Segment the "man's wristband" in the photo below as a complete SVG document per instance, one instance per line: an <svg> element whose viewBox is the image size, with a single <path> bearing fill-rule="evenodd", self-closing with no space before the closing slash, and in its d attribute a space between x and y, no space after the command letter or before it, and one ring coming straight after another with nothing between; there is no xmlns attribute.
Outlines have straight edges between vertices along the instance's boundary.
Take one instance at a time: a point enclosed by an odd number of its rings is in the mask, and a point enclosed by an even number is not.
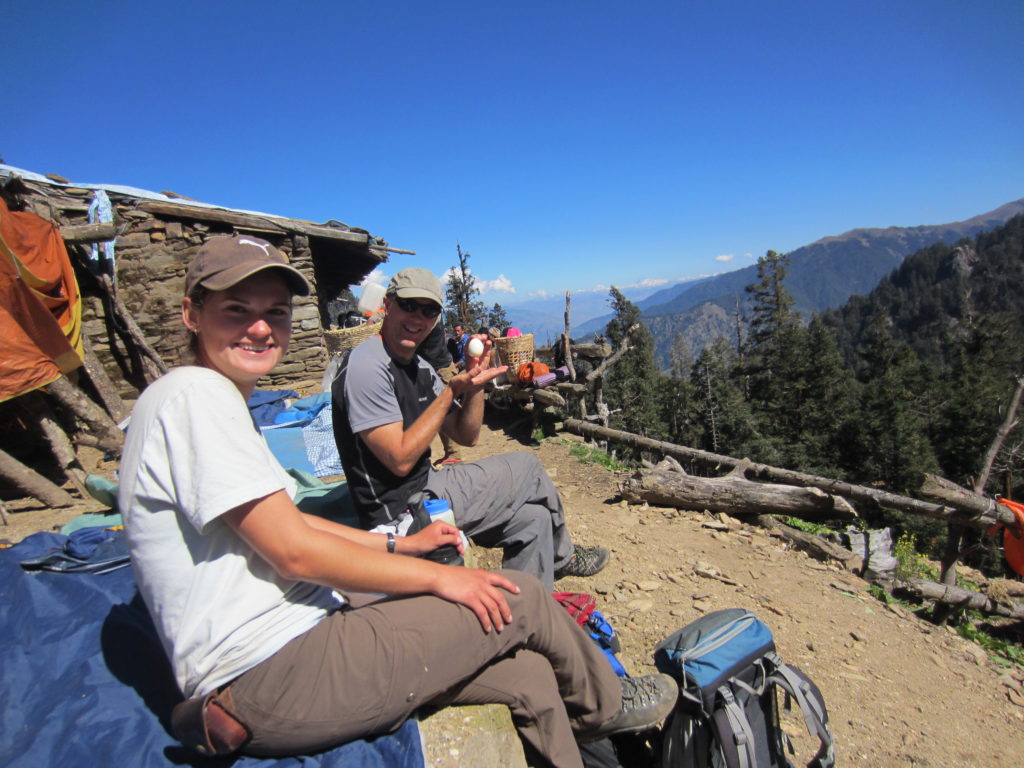
<svg viewBox="0 0 1024 768"><path fill-rule="evenodd" d="M394 533L389 532L386 534L387 538L387 553L395 553L396 543L396 538Z"/></svg>

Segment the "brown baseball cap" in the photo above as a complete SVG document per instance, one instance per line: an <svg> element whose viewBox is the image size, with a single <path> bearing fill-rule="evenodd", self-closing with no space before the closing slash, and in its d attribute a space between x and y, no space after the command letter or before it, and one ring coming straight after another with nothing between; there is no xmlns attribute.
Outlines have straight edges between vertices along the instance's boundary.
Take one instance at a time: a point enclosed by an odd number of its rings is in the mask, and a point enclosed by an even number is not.
<svg viewBox="0 0 1024 768"><path fill-rule="evenodd" d="M294 294L305 296L312 291L305 277L296 269L289 265L287 258L275 246L260 238L249 235L212 237L203 244L189 265L186 277L185 296L189 295L198 284L215 291L225 290L258 272L272 268L279 270Z"/></svg>
<svg viewBox="0 0 1024 768"><path fill-rule="evenodd" d="M431 300L443 307L442 289L440 281L433 273L426 269L417 267L410 267L400 271L392 277L387 289L387 294L396 295L402 298L422 298Z"/></svg>

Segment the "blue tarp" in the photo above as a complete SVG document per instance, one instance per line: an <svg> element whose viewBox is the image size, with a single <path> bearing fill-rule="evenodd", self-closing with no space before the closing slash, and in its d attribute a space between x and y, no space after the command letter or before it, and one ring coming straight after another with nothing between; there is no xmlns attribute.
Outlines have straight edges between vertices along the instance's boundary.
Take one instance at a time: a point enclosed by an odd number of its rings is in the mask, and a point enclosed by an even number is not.
<svg viewBox="0 0 1024 768"><path fill-rule="evenodd" d="M276 412L273 417L273 423L261 425L261 430L271 450L282 465L287 468L295 468L319 477L342 474L343 470L333 434L331 402L331 393L322 393L298 400L288 408Z"/></svg>
<svg viewBox="0 0 1024 768"><path fill-rule="evenodd" d="M174 766L258 768L312 767L333 768L389 768L424 765L417 724L410 719L395 734L371 740L353 742L314 756L261 760L249 757L206 759L186 750L169 734L170 711L181 698L148 613L136 588L132 569L124 568L100 575L24 571L18 563L64 547L68 537L41 532L10 548L0 550L0 583L4 588L0 607L0 765L16 768L51 766L70 768L119 765L147 768Z"/></svg>

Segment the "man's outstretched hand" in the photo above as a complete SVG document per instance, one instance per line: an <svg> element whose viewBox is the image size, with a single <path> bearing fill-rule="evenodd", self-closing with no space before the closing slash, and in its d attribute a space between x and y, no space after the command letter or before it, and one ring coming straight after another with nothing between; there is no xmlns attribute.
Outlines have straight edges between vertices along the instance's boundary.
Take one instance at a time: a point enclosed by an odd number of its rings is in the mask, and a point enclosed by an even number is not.
<svg viewBox="0 0 1024 768"><path fill-rule="evenodd" d="M492 353L493 343L488 336L482 334L471 337L483 342L483 352L477 356L465 356L465 370L449 381L456 396L479 390L485 384L508 370L508 366L488 367Z"/></svg>

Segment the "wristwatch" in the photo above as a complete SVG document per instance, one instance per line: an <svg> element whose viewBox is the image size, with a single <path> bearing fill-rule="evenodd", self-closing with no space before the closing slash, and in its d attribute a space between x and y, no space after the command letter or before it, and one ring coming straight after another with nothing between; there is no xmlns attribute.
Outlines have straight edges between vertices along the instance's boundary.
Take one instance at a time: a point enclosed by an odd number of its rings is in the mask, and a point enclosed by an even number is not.
<svg viewBox="0 0 1024 768"><path fill-rule="evenodd" d="M387 532L387 553L395 553L396 541L395 533Z"/></svg>

